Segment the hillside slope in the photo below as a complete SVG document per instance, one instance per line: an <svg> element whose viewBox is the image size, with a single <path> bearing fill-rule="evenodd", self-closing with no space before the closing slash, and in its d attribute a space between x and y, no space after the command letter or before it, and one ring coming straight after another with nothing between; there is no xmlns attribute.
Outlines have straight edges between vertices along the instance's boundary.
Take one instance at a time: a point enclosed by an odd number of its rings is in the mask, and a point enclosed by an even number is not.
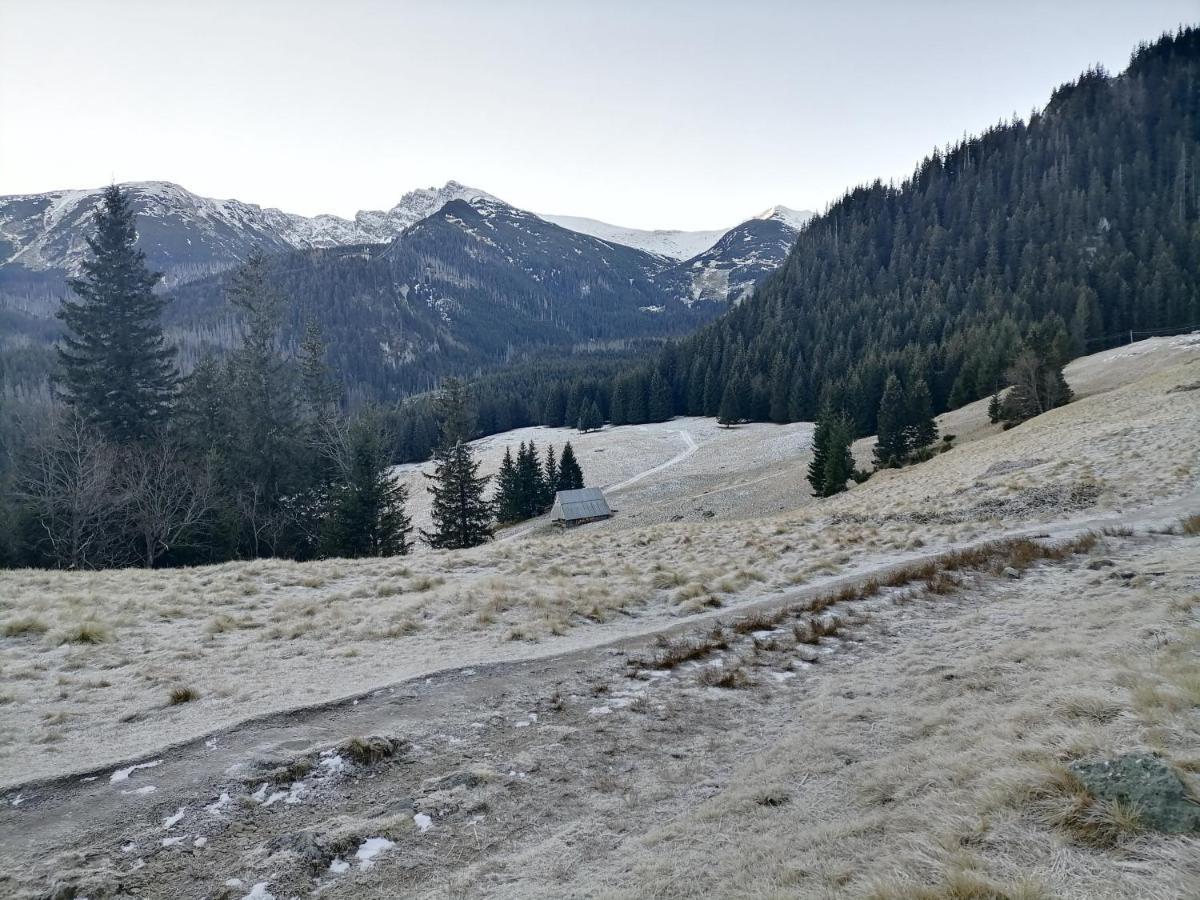
<svg viewBox="0 0 1200 900"><path fill-rule="evenodd" d="M1200 414L1200 342L1132 346L1077 367L1079 401L1002 433L957 412L973 439L927 463L883 474L829 501L796 496L792 510L750 518L597 529L404 559L288 563L272 560L166 572L0 572L0 618L7 692L0 732L0 887L15 897L43 896L52 884L100 896L117 882L138 893L261 888L280 897L318 886L329 897L435 893L448 882L502 897L580 896L580 878L614 896L698 896L677 867L704 873L705 892L843 897L1098 896L1125 898L1190 896L1199 883L1197 837L1158 834L1127 822L1096 846L1061 765L1150 748L1191 775L1198 738L1192 709L1200 539L1180 533L1178 520L1200 510L1200 457L1192 437ZM1002 535L1034 534L1049 542L1108 526L1118 531L1039 561L1027 543L986 551ZM348 738L376 734L402 739L390 757L355 756ZM945 549L973 547L991 562L936 574ZM366 845L384 850L371 866L339 865ZM83 623L100 638L89 644L63 639ZM877 587L905 570L919 573L899 588ZM696 660L650 663L682 647ZM90 771L91 775L38 783L32 778ZM811 619L834 631L813 638ZM187 687L189 702L166 702Z"/></svg>
<svg viewBox="0 0 1200 900"><path fill-rule="evenodd" d="M747 455L745 441L760 448L770 426L724 431L720 442L701 447L682 464L617 495L615 520L565 533L551 531L458 553L419 552L405 559L294 563L269 559L189 570L96 572L0 572L0 622L34 620L42 625L2 638L14 692L0 734L0 782L144 751L168 734L172 740L275 708L323 700L443 666L545 654L661 628L709 611L783 597L790 591L955 545L1052 523L1099 521L1118 523L1141 507L1176 503L1179 516L1200 503L1200 451L1193 440L1200 404L1200 339L1185 343L1134 346L1083 369L1075 380L1082 399L1006 432L988 425L982 405L955 412L954 427L974 436L961 446L918 466L883 472L841 496L819 502L802 483L809 453L801 448L759 470L769 477L739 503L736 494L754 474L728 464ZM655 466L676 452L631 427L603 433L607 454L642 447L634 470ZM55 637L85 621L94 622L108 637L92 647L58 643ZM201 702L150 713L177 681L197 688ZM749 514L767 492L786 508ZM32 760L23 749L40 741L55 746ZM691 510L688 521L673 521L672 505ZM76 687L59 699L59 674ZM47 712L63 712L62 723L41 717ZM193 656L179 654L203 639Z"/></svg>
<svg viewBox="0 0 1200 900"><path fill-rule="evenodd" d="M1200 30L1188 29L1140 48L1119 77L1093 70L1055 91L1046 107L1029 119L1001 125L931 156L899 187L876 183L854 189L805 227L783 267L749 300L666 355L659 365L673 377L676 413L715 415L727 384L745 385L747 415L758 420L812 420L824 396L849 410L861 433L871 433L886 377L892 372L928 381L936 409L943 410L992 394L1034 324L1054 331L1056 352L1080 356L1144 331L1193 328L1200 323L1200 97Z"/></svg>

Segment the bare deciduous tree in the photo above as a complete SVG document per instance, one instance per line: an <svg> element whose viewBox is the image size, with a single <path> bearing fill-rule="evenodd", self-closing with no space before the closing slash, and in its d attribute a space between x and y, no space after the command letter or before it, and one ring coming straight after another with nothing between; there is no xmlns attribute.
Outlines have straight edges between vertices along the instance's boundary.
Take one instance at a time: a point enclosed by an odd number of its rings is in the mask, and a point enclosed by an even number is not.
<svg viewBox="0 0 1200 900"><path fill-rule="evenodd" d="M207 470L198 469L187 463L178 445L168 437L160 436L153 441L129 447L122 454L121 488L125 496L125 507L130 529L138 536L142 561L147 568L152 568L157 560L200 524L212 507L212 480Z"/></svg>
<svg viewBox="0 0 1200 900"><path fill-rule="evenodd" d="M35 441L18 475L17 495L29 508L43 535L50 553L57 565L67 568L90 568L116 564L123 561L119 526L124 514L125 498L118 484L118 453L77 415L70 415L53 427L44 440Z"/></svg>

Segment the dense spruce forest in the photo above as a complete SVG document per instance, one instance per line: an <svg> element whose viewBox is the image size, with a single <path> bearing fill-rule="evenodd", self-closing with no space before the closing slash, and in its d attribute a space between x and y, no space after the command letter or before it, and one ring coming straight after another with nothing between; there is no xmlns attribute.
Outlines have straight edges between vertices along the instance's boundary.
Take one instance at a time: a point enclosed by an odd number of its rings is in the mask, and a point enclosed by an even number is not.
<svg viewBox="0 0 1200 900"><path fill-rule="evenodd" d="M1137 49L1126 72L1115 78L1096 68L1055 91L1045 109L934 153L900 186L878 183L853 189L803 229L785 265L747 301L692 336L666 346L652 364L619 373L604 386L582 377L549 393L523 391L515 384L481 381L478 393L500 407L529 407L523 418L550 425L575 424L560 397L592 397L613 424L664 419L674 414L716 416L730 393L738 419L783 422L815 419L824 402L846 409L857 434L872 434L889 374L926 381L936 412L991 395L1009 382L1008 369L1030 342L1054 347L1055 363L1139 336L1200 327L1200 29L1186 29Z"/></svg>
<svg viewBox="0 0 1200 900"><path fill-rule="evenodd" d="M933 154L900 187L877 183L854 189L805 228L782 269L750 300L662 356L658 368L670 376L675 413L716 415L726 385L743 384L746 418L780 421L814 419L825 394L847 408L859 434L871 434L889 373L924 373L937 411L993 394L1035 324L1060 329L1072 356L1099 349L1116 334L1200 325L1200 30L1190 29L1138 48L1126 72L1115 78L1096 68L1056 90L1044 110Z"/></svg>

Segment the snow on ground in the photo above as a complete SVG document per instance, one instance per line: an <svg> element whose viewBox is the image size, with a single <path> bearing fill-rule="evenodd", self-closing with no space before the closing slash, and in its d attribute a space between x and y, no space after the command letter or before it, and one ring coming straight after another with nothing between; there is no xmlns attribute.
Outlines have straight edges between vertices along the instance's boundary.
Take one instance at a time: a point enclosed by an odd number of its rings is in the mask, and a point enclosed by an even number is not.
<svg viewBox="0 0 1200 900"><path fill-rule="evenodd" d="M1200 346L1175 339L1157 339L1076 363L1067 372L1080 400L1007 432L986 422L986 400L942 417L943 430L960 435L957 448L917 467L881 473L836 499L813 501L804 480L809 425L728 428L698 419L570 436L591 483L613 484L658 469L614 495L615 519L563 533L537 526L518 538L460 553L426 552L407 558L306 563L266 560L180 570L87 572L0 571L0 786L132 760L267 711L309 705L373 689L442 668L553 654L649 631L711 611L784 596L795 588L944 546L993 537L1006 529L1107 515L1194 494L1200 489L1200 458L1195 436L1200 414L1200 382ZM480 441L482 458L495 461L522 432ZM569 436L566 431L531 429L541 447ZM168 702L174 687L191 687L199 698L179 705ZM690 449L680 432L690 434L698 449L665 468L657 468ZM95 643L73 642L85 622ZM870 440L855 447L863 461L870 455Z"/></svg>

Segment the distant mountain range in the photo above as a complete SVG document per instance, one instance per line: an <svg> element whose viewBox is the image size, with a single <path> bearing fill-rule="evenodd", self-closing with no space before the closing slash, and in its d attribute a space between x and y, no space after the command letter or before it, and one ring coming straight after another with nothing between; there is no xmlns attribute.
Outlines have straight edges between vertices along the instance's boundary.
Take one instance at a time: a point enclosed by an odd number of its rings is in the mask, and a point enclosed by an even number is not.
<svg viewBox="0 0 1200 900"><path fill-rule="evenodd" d="M139 240L151 266L165 273L167 288L237 265L255 245L271 252L388 243L407 228L454 200L500 200L486 192L451 181L442 186L409 191L391 209L360 211L352 220L330 215L307 217L236 200L219 200L201 197L169 182L138 182L125 184L138 216ZM0 197L0 303L37 313L61 296L65 276L75 270L86 249L85 237L101 195L101 188ZM729 231L648 231L609 225L592 219L563 216L541 216L546 220L571 230L674 260L690 259L712 248ZM812 214L776 207L754 218L775 220L797 230Z"/></svg>
<svg viewBox="0 0 1200 900"><path fill-rule="evenodd" d="M410 191L388 211L361 211L351 220L327 215L305 217L238 201L203 198L167 181L126 184L137 218L139 245L173 297L166 320L188 364L207 348L220 350L232 343L236 330L223 294L228 273L257 246L267 252L290 307L292 335L311 317L323 325L333 355L349 386L368 384L371 394L391 395L425 387L442 374L501 363L531 351L686 333L746 296L767 273L781 264L808 214L777 206L726 231L662 232L620 228L593 220L539 215L513 207L488 193L451 181L441 187ZM59 328L52 317L87 250L86 239L102 192L94 190L0 197L0 321L5 329L0 344L43 342Z"/></svg>

